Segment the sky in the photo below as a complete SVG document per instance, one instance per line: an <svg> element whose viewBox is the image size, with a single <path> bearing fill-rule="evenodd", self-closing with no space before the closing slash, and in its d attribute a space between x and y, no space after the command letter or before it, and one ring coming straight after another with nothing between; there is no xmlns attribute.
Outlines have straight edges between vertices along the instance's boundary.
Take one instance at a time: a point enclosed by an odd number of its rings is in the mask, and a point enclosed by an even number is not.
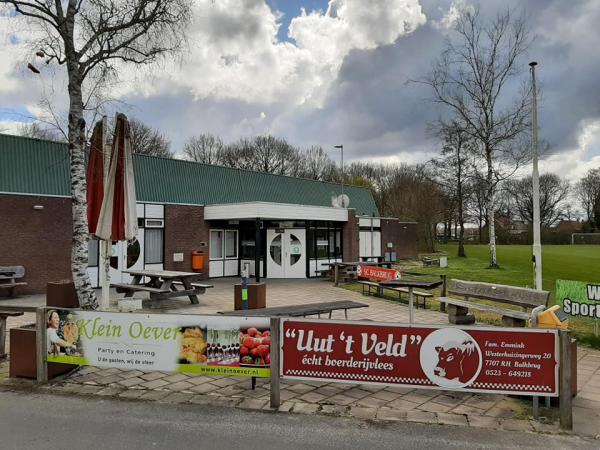
<svg viewBox="0 0 600 450"><path fill-rule="evenodd" d="M303 149L320 144L338 162L340 153L332 147L343 143L345 161L360 160L415 163L427 160L439 152L440 144L427 133L427 125L444 113L431 100L431 92L425 87L408 81L427 75L449 36L458 8L471 8L477 3L467 0L195 0L187 50L175 61L167 61L150 68L119 66L120 80L111 87L112 106L157 128L170 139L173 151L180 153L187 138L198 133L214 133L226 142L270 132ZM539 164L542 172L555 172L574 182L589 169L600 167L600 52L596 49L600 40L600 1L594 0L486 0L480 4L482 18L488 19L510 7L520 8L527 16L531 33L535 38L527 54L519 61L525 83L528 79L528 61L537 60L537 77L541 92L539 103L540 136L550 148ZM0 132L16 132L19 124L43 115L39 98L49 98L58 117L65 117L66 99L63 69L39 64L42 74L36 75L26 69L27 62L35 58L26 43L34 31L24 30L17 18L0 9Z"/></svg>

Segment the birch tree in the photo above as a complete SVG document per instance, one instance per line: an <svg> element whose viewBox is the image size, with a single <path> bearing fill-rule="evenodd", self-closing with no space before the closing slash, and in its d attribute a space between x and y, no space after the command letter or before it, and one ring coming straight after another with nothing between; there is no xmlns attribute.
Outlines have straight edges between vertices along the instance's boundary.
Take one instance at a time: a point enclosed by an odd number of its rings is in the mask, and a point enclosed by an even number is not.
<svg viewBox="0 0 600 450"><path fill-rule="evenodd" d="M529 92L526 88L514 89L526 65L522 59L530 43L525 20L521 17L517 17L509 10L489 22L483 20L477 11L464 10L456 21L454 32L429 76L421 81L432 88L434 101L441 105L465 125L465 131L476 140L483 162L488 219L490 256L489 267L497 267L494 213L494 198L496 185L508 176L502 173L503 164L518 165L525 160L528 152L518 152L526 147L516 145L529 128ZM512 173L516 168L507 170Z"/></svg>
<svg viewBox="0 0 600 450"><path fill-rule="evenodd" d="M88 256L87 252L88 232L86 212L86 173L84 159L85 141L84 90L100 78L116 75L121 64L150 64L166 53L177 50L183 41L186 22L190 16L189 7L190 3L185 0L0 0L0 5L7 5L14 10L8 13L24 16L32 27L41 31L42 35L34 44L39 56L45 58L47 64L57 64L65 68L68 82L66 87L69 99L68 127L73 225L73 234L71 260L71 270L81 308L97 309L98 303L87 273Z"/></svg>

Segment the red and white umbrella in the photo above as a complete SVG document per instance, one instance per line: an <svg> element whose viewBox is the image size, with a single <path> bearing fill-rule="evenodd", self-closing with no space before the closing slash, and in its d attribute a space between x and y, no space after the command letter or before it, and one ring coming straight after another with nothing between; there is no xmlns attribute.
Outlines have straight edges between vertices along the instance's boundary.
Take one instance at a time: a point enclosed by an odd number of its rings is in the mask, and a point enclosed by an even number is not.
<svg viewBox="0 0 600 450"><path fill-rule="evenodd" d="M97 227L94 234L101 239L108 241L114 241L133 240L137 235L136 196L129 124L126 115L119 113L116 118L115 130L108 173L104 186L104 193L102 205L99 214Z"/></svg>
<svg viewBox="0 0 600 450"><path fill-rule="evenodd" d="M104 140L105 121L96 124L92 137L90 156L87 176L88 224L90 233L103 241L101 249L100 279L102 288L102 309L108 309L109 275L109 262L111 245L113 241L127 241L136 238L138 230L136 211L136 197L129 124L126 115L119 113L116 118L114 135L110 150L106 151Z"/></svg>

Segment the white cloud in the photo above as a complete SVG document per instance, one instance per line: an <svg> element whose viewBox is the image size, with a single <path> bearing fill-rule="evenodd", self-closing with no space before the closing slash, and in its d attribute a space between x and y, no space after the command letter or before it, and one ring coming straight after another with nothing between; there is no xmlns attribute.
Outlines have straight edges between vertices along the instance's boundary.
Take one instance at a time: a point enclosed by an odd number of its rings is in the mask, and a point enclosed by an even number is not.
<svg viewBox="0 0 600 450"><path fill-rule="evenodd" d="M336 79L345 57L351 50L366 50L389 44L426 22L418 0L392 0L384 2L365 2L361 0L330 0L327 11L303 12L300 16L293 18L288 31L293 42L279 42L277 38L279 13L273 11L262 1L221 0L217 2L204 0L196 3L190 37L190 52L179 67L172 70L165 76L158 75L148 83L129 82L123 94L139 93L151 96L175 90L190 91L195 98L234 99L254 103L283 103L293 106L302 104L321 105L332 82Z"/></svg>
<svg viewBox="0 0 600 450"><path fill-rule="evenodd" d="M454 0L448 10L440 20L435 20L431 22L433 27L440 30L450 29L453 28L456 22L460 16L463 11L474 12L475 8L474 9L473 5L468 4L466 0Z"/></svg>
<svg viewBox="0 0 600 450"><path fill-rule="evenodd" d="M581 124L577 148L564 151L559 154L552 155L540 161L540 171L545 173L550 172L555 173L570 181L576 181L584 176L588 170L593 169L600 168L600 120L590 120Z"/></svg>
<svg viewBox="0 0 600 450"><path fill-rule="evenodd" d="M0 121L0 133L5 134L10 134L15 135L19 134L19 130L20 126L26 124L23 122L14 121L10 120L6 120L8 121Z"/></svg>

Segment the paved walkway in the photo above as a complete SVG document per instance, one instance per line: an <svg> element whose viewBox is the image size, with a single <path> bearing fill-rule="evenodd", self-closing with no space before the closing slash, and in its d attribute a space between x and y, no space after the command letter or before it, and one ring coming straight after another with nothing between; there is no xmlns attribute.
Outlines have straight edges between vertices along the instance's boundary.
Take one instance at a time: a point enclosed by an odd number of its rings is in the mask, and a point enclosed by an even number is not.
<svg viewBox="0 0 600 450"><path fill-rule="evenodd" d="M282 382L280 411L299 413L348 416L363 419L394 421L399 420L511 430L559 432L557 424L550 419L539 422L530 420L531 401L500 395L487 395L364 385L312 382ZM230 405L250 409L269 409L269 380L258 380L256 389L252 391L250 378L200 376L175 373L130 371L84 367L68 377L43 387L43 390L165 402ZM349 319L408 323L408 309L404 304L372 297L366 297L358 293L334 287L329 282L314 280L268 280L267 306L275 306L337 300L354 300L368 303L370 307L349 311ZM600 431L600 351L578 348L578 396L574 402L575 432L586 436L597 436ZM170 300L164 303L165 312L204 314L233 309L233 280L214 280L215 287L200 297L201 305L192 305L186 300ZM447 315L428 310L417 310L415 314L415 322L423 324L447 324ZM7 320L10 327L33 321L33 314ZM31 386L30 382L4 380L5 387ZM0 378L5 377L8 370L6 362L0 364ZM334 313L334 318L343 318L343 311ZM556 415L556 410L541 410L545 413Z"/></svg>

